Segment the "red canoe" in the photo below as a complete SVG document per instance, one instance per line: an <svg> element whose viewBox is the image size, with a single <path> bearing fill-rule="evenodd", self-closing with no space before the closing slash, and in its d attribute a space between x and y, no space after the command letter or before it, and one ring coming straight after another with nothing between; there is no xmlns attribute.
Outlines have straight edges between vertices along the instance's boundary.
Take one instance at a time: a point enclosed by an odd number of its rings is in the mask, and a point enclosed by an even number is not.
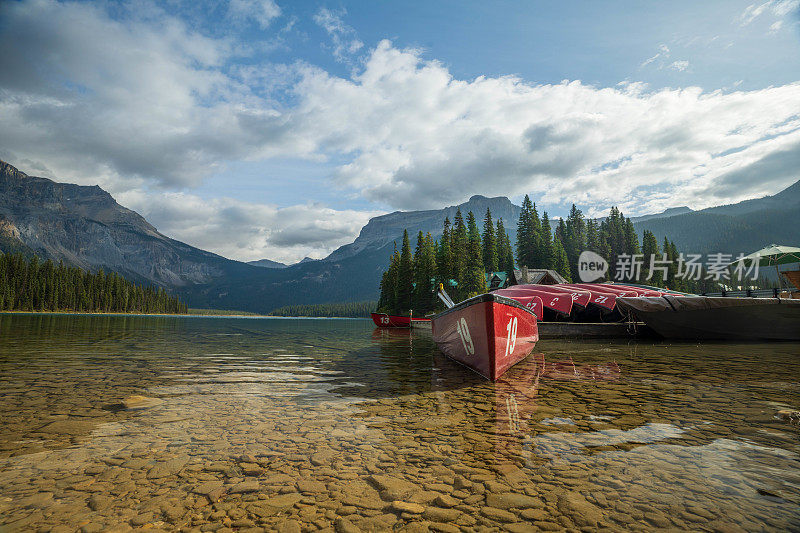
<svg viewBox="0 0 800 533"><path fill-rule="evenodd" d="M543 320L544 309L544 305L541 297L529 292L524 292L520 291L508 293L508 289L502 289L498 291L492 291L496 294L513 299L532 311L536 316L537 320Z"/></svg>
<svg viewBox="0 0 800 533"><path fill-rule="evenodd" d="M497 379L511 367L529 355L539 338L536 315L532 311L516 300L493 293L489 293L470 298L434 316L431 322L433 339L444 354L493 381Z"/></svg>
<svg viewBox="0 0 800 533"><path fill-rule="evenodd" d="M616 294L620 296L633 296L634 294L638 294L639 291L630 289L624 289L610 284L577 283L573 284L565 284L564 286L593 291L601 291Z"/></svg>
<svg viewBox="0 0 800 533"><path fill-rule="evenodd" d="M549 290L563 292L571 294L573 301L573 303L585 308L589 305L592 296L590 291L572 288L568 288L558 285L548 285Z"/></svg>
<svg viewBox="0 0 800 533"><path fill-rule="evenodd" d="M375 313L371 313L371 317L376 325L383 328L408 328L412 327L413 323L425 323L430 322L430 319L413 319L407 316L400 316L390 315L383 313Z"/></svg>
<svg viewBox="0 0 800 533"><path fill-rule="evenodd" d="M520 301L524 298L532 296L536 296L540 297L545 308L551 309L564 315L568 315L571 313L573 302L571 295L561 291L550 290L548 285L518 285L503 289L498 289L492 293Z"/></svg>
<svg viewBox="0 0 800 533"><path fill-rule="evenodd" d="M610 311L614 310L616 303L616 297L626 295L630 292L615 290L609 290L605 285L599 284L561 284L557 286L570 290L585 291L589 291L591 295L589 303Z"/></svg>
<svg viewBox="0 0 800 533"><path fill-rule="evenodd" d="M555 293L557 296L561 294L567 294L571 297L573 304L576 304L582 307L586 307L590 302L591 298L591 294L588 290L571 287L567 287L563 285L551 285L529 284L527 285L519 285L511 287L513 289L531 289L540 291L544 291L551 294ZM555 303L552 298L549 302ZM551 308L555 308L555 305L551 305Z"/></svg>

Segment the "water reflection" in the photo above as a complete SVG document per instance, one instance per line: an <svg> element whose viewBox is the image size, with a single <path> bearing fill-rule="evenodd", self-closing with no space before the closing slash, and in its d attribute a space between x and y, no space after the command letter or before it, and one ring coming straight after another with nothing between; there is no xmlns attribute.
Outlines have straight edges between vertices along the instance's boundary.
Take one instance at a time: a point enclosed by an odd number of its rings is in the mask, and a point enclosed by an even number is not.
<svg viewBox="0 0 800 533"><path fill-rule="evenodd" d="M455 524L464 528L533 526L544 529L627 528L786 530L800 528L800 461L797 426L779 413L800 409L799 345L714 345L541 341L534 354L493 384L438 353L427 331L376 331L368 321L282 320L0 315L0 509L0 525L12 531L45 530L53 526L196 528L293 527L292 520L308 529L356 526L363 530L386 530L411 524ZM123 401L135 395L158 400L144 407Z"/></svg>

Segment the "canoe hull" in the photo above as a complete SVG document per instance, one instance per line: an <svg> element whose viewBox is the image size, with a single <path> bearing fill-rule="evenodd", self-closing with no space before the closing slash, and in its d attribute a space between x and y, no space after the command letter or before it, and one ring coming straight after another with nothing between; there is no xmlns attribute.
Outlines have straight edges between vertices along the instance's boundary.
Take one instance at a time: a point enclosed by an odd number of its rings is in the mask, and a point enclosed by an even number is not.
<svg viewBox="0 0 800 533"><path fill-rule="evenodd" d="M514 300L490 293L471 298L433 317L431 322L433 339L444 354L493 381L503 375L507 370L530 354L539 338L536 315L529 309Z"/></svg>
<svg viewBox="0 0 800 533"><path fill-rule="evenodd" d="M550 309L563 315L567 316L571 313L574 299L571 294L566 293L565 291L551 290L550 286L528 285L520 285L494 291L493 293L522 302L527 303L529 298L535 296L539 298L544 308Z"/></svg>
<svg viewBox="0 0 800 533"><path fill-rule="evenodd" d="M800 341L800 301L770 298L733 298L664 296L660 298L618 298L618 306L633 313L649 327L661 336L667 338L693 340Z"/></svg>
<svg viewBox="0 0 800 533"><path fill-rule="evenodd" d="M427 324L431 321L428 319L412 319L411 317L403 316L390 315L383 313L371 313L371 317L376 326L383 328L410 328L419 325Z"/></svg>

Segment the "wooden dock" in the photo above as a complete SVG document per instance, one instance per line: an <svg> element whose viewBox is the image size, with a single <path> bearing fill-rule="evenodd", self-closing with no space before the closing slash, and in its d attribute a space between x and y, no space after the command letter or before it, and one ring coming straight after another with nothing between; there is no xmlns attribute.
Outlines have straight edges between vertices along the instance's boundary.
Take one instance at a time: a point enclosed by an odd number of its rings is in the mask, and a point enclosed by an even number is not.
<svg viewBox="0 0 800 533"><path fill-rule="evenodd" d="M551 338L633 338L647 335L649 331L645 324L640 322L632 325L627 323L585 323L563 322L539 322L538 325L540 339L545 340Z"/></svg>

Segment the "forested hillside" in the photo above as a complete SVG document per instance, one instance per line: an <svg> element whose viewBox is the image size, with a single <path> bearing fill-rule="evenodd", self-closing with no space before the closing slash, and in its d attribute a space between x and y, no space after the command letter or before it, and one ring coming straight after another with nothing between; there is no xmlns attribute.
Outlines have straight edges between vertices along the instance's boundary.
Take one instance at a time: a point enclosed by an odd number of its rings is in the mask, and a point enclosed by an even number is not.
<svg viewBox="0 0 800 533"><path fill-rule="evenodd" d="M101 270L96 273L88 273L79 268L55 265L49 260L41 263L36 255L28 259L19 254L0 254L0 310L150 313L165 313L174 314L187 312L187 306L177 298L166 293L163 288L146 287L132 283L114 273L105 273Z"/></svg>
<svg viewBox="0 0 800 533"><path fill-rule="evenodd" d="M368 318L373 311L375 311L376 305L376 301L365 301L361 302L348 302L306 305L297 305L285 306L274 310L269 314L273 316L290 317L332 317L355 318Z"/></svg>
<svg viewBox="0 0 800 533"><path fill-rule="evenodd" d="M734 254L742 253L747 254L773 243L795 246L800 245L800 204L796 204L785 209L760 211L756 214L748 213L733 215L718 213L712 210L695 212L668 218L648 220L635 225L639 233L648 230L660 238L667 234L685 251L702 254L720 252Z"/></svg>

